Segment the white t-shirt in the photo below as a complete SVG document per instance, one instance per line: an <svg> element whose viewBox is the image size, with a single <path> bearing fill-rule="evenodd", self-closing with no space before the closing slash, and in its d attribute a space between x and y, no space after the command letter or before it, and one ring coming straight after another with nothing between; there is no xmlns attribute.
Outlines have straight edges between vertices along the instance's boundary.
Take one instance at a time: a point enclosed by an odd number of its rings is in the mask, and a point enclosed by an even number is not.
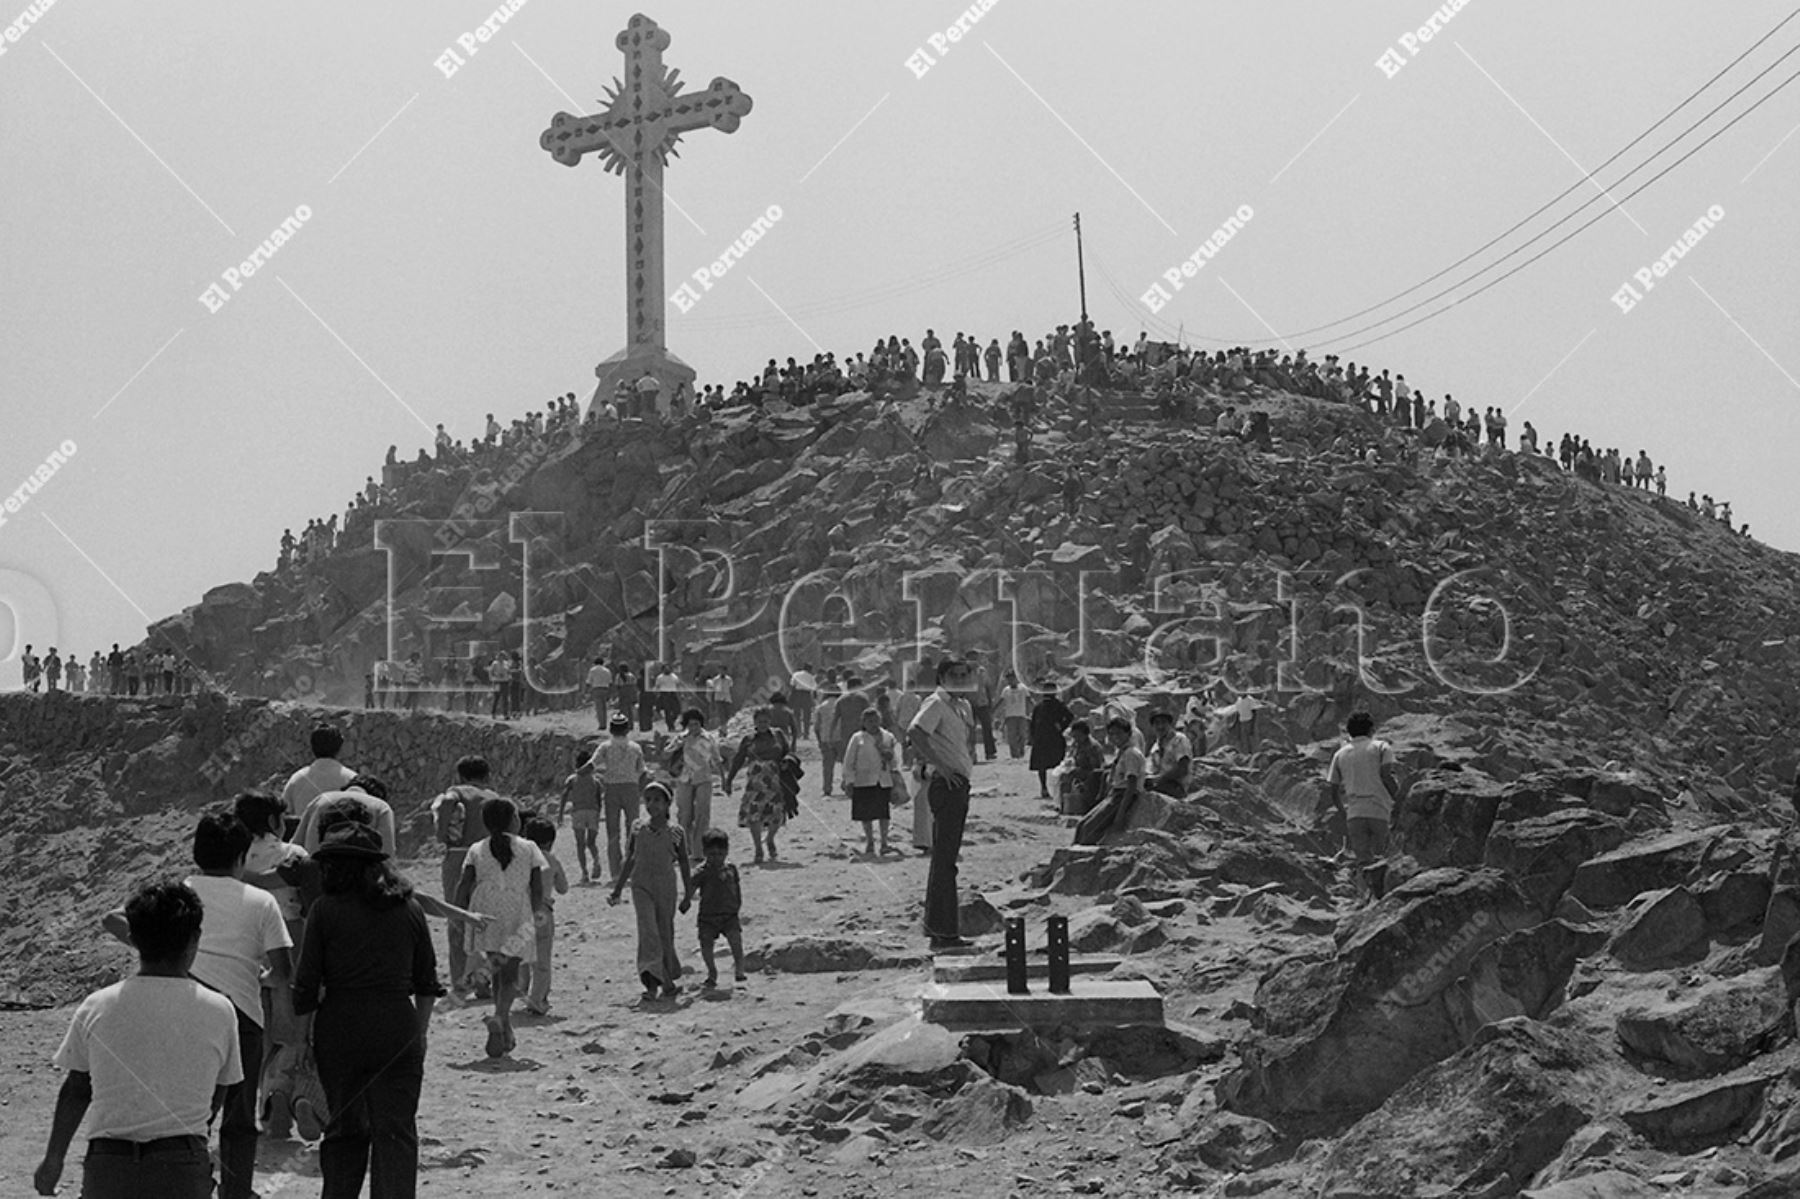
<svg viewBox="0 0 1800 1199"><path fill-rule="evenodd" d="M1166 746L1153 741L1149 745L1147 770L1152 777L1159 776L1184 758L1192 759L1192 747L1186 735L1180 732L1173 732Z"/></svg>
<svg viewBox="0 0 1800 1199"><path fill-rule="evenodd" d="M288 843L270 834L264 834L253 841L246 858L246 873L262 875L274 873L278 868L305 861L308 856L300 846ZM298 887L283 884L262 887L275 897L285 920L298 920L301 915Z"/></svg>
<svg viewBox="0 0 1800 1199"><path fill-rule="evenodd" d="M1337 750L1328 769L1327 782L1343 785L1346 817L1390 820L1393 801L1381 778L1380 767L1395 765L1395 756L1389 743L1366 735L1355 738Z"/></svg>
<svg viewBox="0 0 1800 1199"><path fill-rule="evenodd" d="M92 1101L87 1115L88 1135L142 1142L168 1137L207 1134L214 1088L243 1080L235 1013L229 1000L192 979L134 976L88 995L78 1006L53 1062L58 1069L88 1073L92 1082Z"/></svg>
<svg viewBox="0 0 1800 1199"><path fill-rule="evenodd" d="M677 674L665 672L657 675L655 682L655 691L662 693L676 693L682 688Z"/></svg>
<svg viewBox="0 0 1800 1199"><path fill-rule="evenodd" d="M298 817L315 797L324 792L344 788L355 776L355 772L334 758L316 758L312 764L293 773L284 787L281 798L288 815Z"/></svg>
<svg viewBox="0 0 1800 1199"><path fill-rule="evenodd" d="M973 756L969 740L974 721L966 697L941 687L927 698L909 725L909 732L916 729L924 734L934 751L935 759L945 763L950 772L966 780L972 775Z"/></svg>
<svg viewBox="0 0 1800 1199"><path fill-rule="evenodd" d="M224 995L259 1028L263 1024L260 985L265 953L293 946L277 900L268 892L230 877L195 875L184 880L200 897L204 910L199 952L191 971L191 976Z"/></svg>
<svg viewBox="0 0 1800 1199"><path fill-rule="evenodd" d="M1024 718L1027 714L1029 692L1022 686L1017 684L1002 689L999 696L999 705L1001 718Z"/></svg>
<svg viewBox="0 0 1800 1199"><path fill-rule="evenodd" d="M810 671L800 670L793 673L790 678L790 686L793 690L813 692L819 690L816 678Z"/></svg>
<svg viewBox="0 0 1800 1199"><path fill-rule="evenodd" d="M712 679L710 685L711 695L715 701L729 703L733 696L733 681L728 674L720 674Z"/></svg>
<svg viewBox="0 0 1800 1199"><path fill-rule="evenodd" d="M590 668L587 674L586 681L588 687L592 689L609 689L613 683L613 678L611 670L603 665L597 665Z"/></svg>
<svg viewBox="0 0 1800 1199"><path fill-rule="evenodd" d="M380 835L383 851L392 857L397 855L398 851L394 812L390 804L359 790L334 790L319 794L303 812L295 833L295 842L310 855L318 849L320 841L319 821L327 804L340 800L348 800L362 807L368 817L368 822Z"/></svg>

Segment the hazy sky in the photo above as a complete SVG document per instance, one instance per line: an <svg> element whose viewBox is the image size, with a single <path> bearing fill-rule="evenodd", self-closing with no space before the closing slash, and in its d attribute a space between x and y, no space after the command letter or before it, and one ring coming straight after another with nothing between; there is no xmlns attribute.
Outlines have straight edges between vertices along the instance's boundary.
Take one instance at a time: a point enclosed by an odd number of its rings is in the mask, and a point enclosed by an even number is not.
<svg viewBox="0 0 1800 1199"><path fill-rule="evenodd" d="M393 442L410 456L440 421L464 438L563 392L591 393L593 365L623 344L623 183L591 159L569 170L537 143L557 110L592 111L622 62L612 40L634 10L626 5L529 0L470 55L457 46L493 15L495 0L156 5L60 0L0 43L0 327L6 330L0 496L11 494L65 441L76 453L0 527L0 635L87 654L273 564L281 531L341 510ZM866 349L877 335L1036 333L1077 316L1072 212L1084 214L1089 308L1102 328L1261 342L1343 319L1453 263L1575 183L1553 216L1571 213L1800 41L1799 19L1610 169L1593 171L1788 15L1786 4L1471 0L1428 41L1402 41L1437 11L1425 0L1118 4L1000 0L952 44L958 4L664 1L649 11L674 37L666 58L693 90L725 74L755 99L738 132L689 134L669 172L668 290L710 263L772 204L782 219L686 314L669 307L670 344L709 381L730 383L770 357ZM1525 234L1390 308L1291 342L1402 372L1432 396L1505 407L1551 437L1568 430L1667 462L1672 493L1712 492L1772 545L1800 550L1792 457L1800 442L1800 325L1791 274L1800 246L1800 84L1787 89L1638 197L1624 196L1800 68L1797 53L1676 147L1508 267L1598 214L1599 223L1531 268L1439 318L1362 350L1354 330L1472 273ZM1139 298L1245 205L1249 224L1153 318ZM1712 208L1724 218L1627 313L1612 298ZM303 205L311 215L272 259L234 289L223 277ZM215 283L230 297L214 313L199 297ZM450 48L465 60L448 78L436 63Z"/></svg>

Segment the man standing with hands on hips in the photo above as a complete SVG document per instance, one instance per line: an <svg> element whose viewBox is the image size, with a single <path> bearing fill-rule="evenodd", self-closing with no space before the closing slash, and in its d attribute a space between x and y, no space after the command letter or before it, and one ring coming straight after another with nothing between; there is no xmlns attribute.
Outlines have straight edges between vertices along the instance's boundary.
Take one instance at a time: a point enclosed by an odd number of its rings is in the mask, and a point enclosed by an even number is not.
<svg viewBox="0 0 1800 1199"><path fill-rule="evenodd" d="M924 907L924 929L933 951L966 947L971 943L960 936L957 870L969 802L973 755L974 715L966 695L973 685L973 671L967 663L948 656L936 668L937 687L908 726L908 738L927 784L926 796L935 823Z"/></svg>

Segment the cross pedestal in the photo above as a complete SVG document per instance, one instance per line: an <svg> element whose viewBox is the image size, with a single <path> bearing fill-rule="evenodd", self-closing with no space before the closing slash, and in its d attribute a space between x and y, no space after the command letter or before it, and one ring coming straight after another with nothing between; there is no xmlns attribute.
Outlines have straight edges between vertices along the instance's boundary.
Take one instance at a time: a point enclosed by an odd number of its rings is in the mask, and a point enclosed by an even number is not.
<svg viewBox="0 0 1800 1199"><path fill-rule="evenodd" d="M591 404L613 399L621 381L634 390L647 371L659 382L658 415L668 416L678 403L692 404L696 388L697 372L673 353L655 346L637 346L618 351L594 367L597 383Z"/></svg>
<svg viewBox="0 0 1800 1199"><path fill-rule="evenodd" d="M642 13L633 15L614 43L625 55L625 76L612 82L605 110L585 117L559 111L540 137L540 144L556 161L573 167L588 153L597 153L608 171L626 176L626 236L627 346L597 366L595 401L610 400L620 380L634 384L648 372L662 384L661 405L664 411L683 390L691 395L696 372L666 349L665 325L663 172L683 133L708 128L733 133L752 106L752 99L727 78L715 78L705 91L683 95L679 72L664 66L662 56L671 36Z"/></svg>

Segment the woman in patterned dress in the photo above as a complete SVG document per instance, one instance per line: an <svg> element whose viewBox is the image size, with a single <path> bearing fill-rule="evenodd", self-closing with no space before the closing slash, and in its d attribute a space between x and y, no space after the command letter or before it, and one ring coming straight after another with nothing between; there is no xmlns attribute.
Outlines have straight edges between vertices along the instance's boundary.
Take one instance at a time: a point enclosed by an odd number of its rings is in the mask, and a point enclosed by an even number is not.
<svg viewBox="0 0 1800 1199"><path fill-rule="evenodd" d="M764 706L753 713L753 731L742 739L724 778L724 789L728 795L738 771L746 768L744 794L739 806L738 826L749 829L755 845L754 863L763 863L765 834L769 861L779 860L774 835L786 820L786 800L781 781L780 764L790 751L785 735L770 727L770 711Z"/></svg>

